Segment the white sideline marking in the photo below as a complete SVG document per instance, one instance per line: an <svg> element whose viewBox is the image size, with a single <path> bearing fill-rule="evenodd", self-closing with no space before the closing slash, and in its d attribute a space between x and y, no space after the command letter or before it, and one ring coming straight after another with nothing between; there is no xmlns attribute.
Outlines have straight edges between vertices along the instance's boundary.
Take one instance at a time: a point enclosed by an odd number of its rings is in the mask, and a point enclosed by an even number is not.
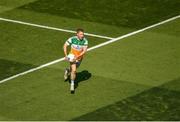
<svg viewBox="0 0 180 122"><path fill-rule="evenodd" d="M31 23L21 21L17 20L8 19L6 18L1 18L0 16L0 20L3 21L14 23L23 24L21 25L26 25L30 26L37 27L45 29L53 30L65 32L72 33L76 33L76 31L64 29L53 27L42 25ZM106 39L113 39L115 38L100 35L93 34L89 33L85 33L85 35L95 37Z"/></svg>
<svg viewBox="0 0 180 122"><path fill-rule="evenodd" d="M128 37L136 34L144 31L155 27L166 23L176 19L180 18L180 15L173 17L169 19L163 21L156 24L154 24L150 26L144 28L130 33L119 37L113 39L109 41L107 41L103 43L97 45L90 48L89 49L88 51L98 48L103 46L114 42Z"/></svg>
<svg viewBox="0 0 180 122"><path fill-rule="evenodd" d="M180 18L180 15L173 17L164 21L158 23L144 28L130 33L119 37L115 38L111 40L97 45L90 48L88 48L88 51L94 50L95 49L106 45L117 41L128 37L134 35L138 33L140 33L144 31L155 27L171 21L176 19ZM32 72L43 68L56 63L60 62L64 60L64 58L60 58L60 59L55 60L51 62L41 65L35 68L33 68L24 72L18 74L2 80L0 82L1 83L5 82L18 77Z"/></svg>

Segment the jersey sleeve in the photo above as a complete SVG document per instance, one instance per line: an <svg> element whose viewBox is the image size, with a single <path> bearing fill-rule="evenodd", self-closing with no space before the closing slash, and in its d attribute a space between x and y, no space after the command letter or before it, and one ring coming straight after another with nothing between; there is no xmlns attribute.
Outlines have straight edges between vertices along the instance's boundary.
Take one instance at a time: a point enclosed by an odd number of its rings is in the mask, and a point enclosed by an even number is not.
<svg viewBox="0 0 180 122"><path fill-rule="evenodd" d="M72 44L72 39L70 37L66 42L66 43L68 46Z"/></svg>

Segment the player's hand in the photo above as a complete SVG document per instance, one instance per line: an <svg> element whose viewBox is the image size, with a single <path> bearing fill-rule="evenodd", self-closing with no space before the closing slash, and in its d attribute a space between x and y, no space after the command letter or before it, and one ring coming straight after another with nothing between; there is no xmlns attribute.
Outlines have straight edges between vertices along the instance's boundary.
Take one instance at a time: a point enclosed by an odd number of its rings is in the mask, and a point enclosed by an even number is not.
<svg viewBox="0 0 180 122"><path fill-rule="evenodd" d="M66 56L65 55L65 60L68 61L68 57Z"/></svg>
<svg viewBox="0 0 180 122"><path fill-rule="evenodd" d="M76 55L73 60L74 61L78 60L77 59Z"/></svg>

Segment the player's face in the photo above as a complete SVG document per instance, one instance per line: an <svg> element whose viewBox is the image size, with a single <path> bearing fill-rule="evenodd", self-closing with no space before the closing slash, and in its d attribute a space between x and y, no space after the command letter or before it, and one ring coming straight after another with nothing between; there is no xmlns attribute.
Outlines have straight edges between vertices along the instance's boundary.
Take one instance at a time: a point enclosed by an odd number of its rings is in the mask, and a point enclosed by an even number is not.
<svg viewBox="0 0 180 122"><path fill-rule="evenodd" d="M81 32L81 31L77 33L77 37L80 39L83 39L84 37L84 32Z"/></svg>

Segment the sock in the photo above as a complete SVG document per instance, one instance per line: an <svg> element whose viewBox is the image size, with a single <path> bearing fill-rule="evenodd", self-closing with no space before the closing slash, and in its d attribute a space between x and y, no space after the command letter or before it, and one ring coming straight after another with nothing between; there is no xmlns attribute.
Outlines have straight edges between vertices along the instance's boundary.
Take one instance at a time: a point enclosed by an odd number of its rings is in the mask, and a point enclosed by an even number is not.
<svg viewBox="0 0 180 122"><path fill-rule="evenodd" d="M74 80L71 80L71 84L74 85Z"/></svg>

